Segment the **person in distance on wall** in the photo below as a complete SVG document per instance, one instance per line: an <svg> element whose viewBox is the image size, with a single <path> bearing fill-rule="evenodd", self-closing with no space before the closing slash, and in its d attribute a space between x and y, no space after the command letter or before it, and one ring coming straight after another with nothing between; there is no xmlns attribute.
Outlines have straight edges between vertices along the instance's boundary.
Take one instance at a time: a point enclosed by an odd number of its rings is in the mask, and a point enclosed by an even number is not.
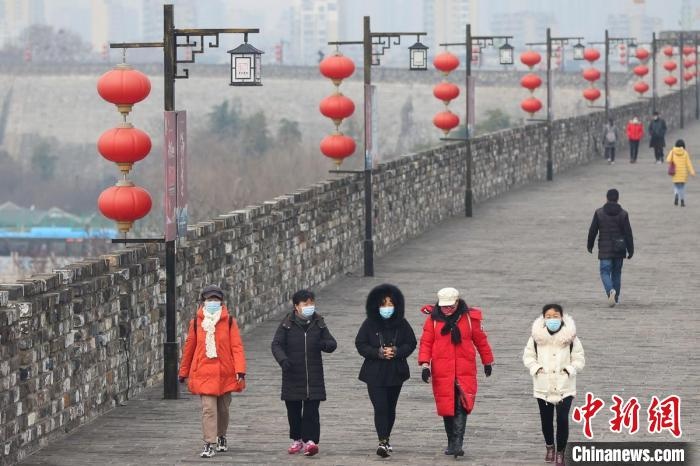
<svg viewBox="0 0 700 466"><path fill-rule="evenodd" d="M310 290L299 290L292 296L293 308L284 318L277 329L271 345L271 349L274 357L282 369L281 399L285 401L289 426L289 435L292 442L287 451L290 455L302 452L306 456L315 456L319 451L320 431L319 404L326 399L322 352L331 353L337 348L337 343L327 327L324 318L315 311L315 296Z"/></svg>
<svg viewBox="0 0 700 466"><path fill-rule="evenodd" d="M642 138L644 133L644 129L642 124L638 117L635 116L628 124L626 130L627 133L630 151L630 163L636 163L638 155L639 143Z"/></svg>
<svg viewBox="0 0 700 466"><path fill-rule="evenodd" d="M368 394L374 410L374 423L379 442L376 452L380 457L387 457L394 451L389 441L396 416L396 407L403 383L411 377L407 359L417 346L416 338L412 328L404 316L404 298L399 288L390 284L382 284L371 290L366 301L366 318L358 331L355 342L358 352L365 358L358 378L367 384Z"/></svg>
<svg viewBox="0 0 700 466"><path fill-rule="evenodd" d="M587 245L588 252L592 253L596 237L598 235L598 256L600 263L600 275L610 307L614 307L619 301L621 289L621 277L624 258L631 259L634 253L634 246L632 230L627 211L622 208L618 202L620 193L615 189L609 189L606 195L607 201L605 205L595 211L589 230Z"/></svg>
<svg viewBox="0 0 700 466"><path fill-rule="evenodd" d="M438 302L433 306L424 306L420 311L428 315L425 321L420 342L418 362L422 367L422 379L426 384L431 381L438 415L442 416L449 444L443 453L457 458L464 455L463 443L467 418L474 406L477 389L477 375L476 352L478 350L487 377L491 376L494 359L487 335L482 326L482 311L477 308L470 308L460 296L456 288L444 288L437 292Z"/></svg>
<svg viewBox="0 0 700 466"><path fill-rule="evenodd" d="M584 368L585 362L583 346L576 334L576 327L572 316L564 314L563 308L557 304L546 304L542 310L542 315L533 322L531 334L523 353L523 362L533 379L533 392L539 406L541 425L546 447L545 463L556 462L556 466L563 466L569 428L569 413L573 399L576 394L576 375ZM556 411L556 443L555 445L554 416Z"/></svg>
<svg viewBox="0 0 700 466"><path fill-rule="evenodd" d="M685 208L685 185L688 179L688 175L697 176L689 154L685 148L685 141L679 138L669 153L666 160L669 165L669 174L673 177L672 180L674 184L674 205L678 205L680 199L680 206Z"/></svg>
<svg viewBox="0 0 700 466"><path fill-rule="evenodd" d="M180 384L188 380L188 389L194 394L200 395L202 407L202 423L204 448L200 456L204 458L211 458L218 452L224 452L228 450L226 435L229 421L229 408L232 392L241 392L245 387L246 364L244 350L236 321L224 304L224 294L221 288L215 285L207 285L200 293L201 304L190 324L183 351L179 374Z"/></svg>
<svg viewBox="0 0 700 466"><path fill-rule="evenodd" d="M660 116L658 112L654 112L653 115L652 120L649 124L648 131L650 138L650 143L649 147L654 149L655 163L661 164L664 156L665 138L667 127L666 123Z"/></svg>
<svg viewBox="0 0 700 466"><path fill-rule="evenodd" d="M615 153L617 141L617 130L612 119L609 119L603 130L603 141L605 152L605 157L609 164L614 165L615 161Z"/></svg>

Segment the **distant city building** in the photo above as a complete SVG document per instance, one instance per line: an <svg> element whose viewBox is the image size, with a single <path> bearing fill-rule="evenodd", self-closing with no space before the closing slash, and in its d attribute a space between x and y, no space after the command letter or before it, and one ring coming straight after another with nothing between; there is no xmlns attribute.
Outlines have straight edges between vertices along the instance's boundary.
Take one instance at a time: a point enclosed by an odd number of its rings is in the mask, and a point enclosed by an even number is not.
<svg viewBox="0 0 700 466"><path fill-rule="evenodd" d="M658 31L662 28L663 22L661 18L651 17L641 14L621 14L617 15L609 15L607 18L607 27L611 36L618 37L634 37L641 42L650 42L654 31Z"/></svg>
<svg viewBox="0 0 700 466"><path fill-rule="evenodd" d="M293 64L313 66L317 64L321 58L321 54L325 54L327 50L327 42L339 39L338 35L339 29L338 18L339 0L293 0L292 5L283 12L281 23L281 27L284 37L289 41L285 60Z"/></svg>
<svg viewBox="0 0 700 466"><path fill-rule="evenodd" d="M181 28L187 28L200 27L197 23L197 11L196 4L198 3L193 0L142 0L142 21L141 36L143 41L161 41L163 37L163 4L173 4L175 13L175 24Z"/></svg>
<svg viewBox="0 0 700 466"><path fill-rule="evenodd" d="M510 12L501 12L491 17L491 29L494 35L510 35L514 37L514 44L519 45L535 42L544 42L546 38L546 31L547 27L552 28L553 33L557 33L557 20L551 15L541 11L514 11Z"/></svg>
<svg viewBox="0 0 700 466"><path fill-rule="evenodd" d="M46 16L44 0L0 0L0 46L13 42L21 33L26 28L34 24L46 24Z"/></svg>
<svg viewBox="0 0 700 466"><path fill-rule="evenodd" d="M427 45L434 51L439 48L438 43L465 41L465 25L470 22L473 34L479 33L479 0L423 0L423 29L427 34Z"/></svg>

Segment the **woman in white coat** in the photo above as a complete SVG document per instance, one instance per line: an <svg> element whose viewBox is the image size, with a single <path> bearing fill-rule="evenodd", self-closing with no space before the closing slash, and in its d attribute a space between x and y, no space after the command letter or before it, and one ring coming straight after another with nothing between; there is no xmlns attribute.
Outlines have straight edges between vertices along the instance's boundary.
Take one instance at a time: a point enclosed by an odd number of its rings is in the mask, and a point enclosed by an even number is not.
<svg viewBox="0 0 700 466"><path fill-rule="evenodd" d="M533 379L534 397L538 400L542 430L546 445L546 462L556 462L557 466L564 465L564 454L568 437L568 425L569 413L573 399L576 394L576 376L583 368L585 364L583 347L577 335L573 317L564 314L562 307L557 304L548 304L543 307L542 316L537 318L532 325L532 334L528 341L523 354L524 365L528 368ZM557 424L555 453L554 415L555 411Z"/></svg>

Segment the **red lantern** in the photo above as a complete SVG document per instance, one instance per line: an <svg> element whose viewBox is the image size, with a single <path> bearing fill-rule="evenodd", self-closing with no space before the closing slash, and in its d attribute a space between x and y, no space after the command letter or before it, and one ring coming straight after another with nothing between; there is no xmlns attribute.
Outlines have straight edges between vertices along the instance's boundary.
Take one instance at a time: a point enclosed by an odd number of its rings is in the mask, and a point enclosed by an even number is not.
<svg viewBox="0 0 700 466"><path fill-rule="evenodd" d="M136 128L130 123L124 123L119 127L113 128L104 132L99 138L97 146L100 154L108 160L117 164L121 172L125 174L130 171L134 163L141 160L147 156L151 149L152 145L151 140L148 134Z"/></svg>
<svg viewBox="0 0 700 466"><path fill-rule="evenodd" d="M684 60L684 66L686 69L691 67L695 65L695 60L693 59L688 59Z"/></svg>
<svg viewBox="0 0 700 466"><path fill-rule="evenodd" d="M687 56L693 53L694 51L694 47L685 45L682 50L683 55Z"/></svg>
<svg viewBox="0 0 700 466"><path fill-rule="evenodd" d="M586 48L584 51L584 59L592 63L600 58L600 53L597 49L593 48Z"/></svg>
<svg viewBox="0 0 700 466"><path fill-rule="evenodd" d="M634 90L640 94L643 94L649 90L649 86L646 82L642 81L638 81L633 85Z"/></svg>
<svg viewBox="0 0 700 466"><path fill-rule="evenodd" d="M333 159L337 165L341 164L344 158L348 157L354 153L356 148L356 143L352 138L341 133L335 133L324 138L320 144L320 150L325 156Z"/></svg>
<svg viewBox="0 0 700 466"><path fill-rule="evenodd" d="M117 222L119 231L125 234L131 229L133 222L147 215L152 206L151 195L144 189L136 186L131 182L127 180L120 180L117 185L106 189L100 195L98 199L98 207L102 214L106 217Z"/></svg>
<svg viewBox="0 0 700 466"><path fill-rule="evenodd" d="M694 77L694 73L692 72L685 72L684 75L684 79L686 82L692 80Z"/></svg>
<svg viewBox="0 0 700 466"><path fill-rule="evenodd" d="M540 63L541 59L541 55L537 52L529 50L524 52L520 55L520 61L524 64L530 68L532 68L536 65Z"/></svg>
<svg viewBox="0 0 700 466"><path fill-rule="evenodd" d="M588 89L584 89L583 94L584 98L592 102L600 98L601 94L600 90L596 88L586 88Z"/></svg>
<svg viewBox="0 0 700 466"><path fill-rule="evenodd" d="M668 57L672 57L673 55L673 47L669 46L668 46L663 49L663 54L667 56Z"/></svg>
<svg viewBox="0 0 700 466"><path fill-rule="evenodd" d="M540 100L534 97L530 97L525 99L521 102L521 107L525 112L530 113L531 116L542 108L542 104Z"/></svg>
<svg viewBox="0 0 700 466"><path fill-rule="evenodd" d="M141 101L149 95L151 88L150 80L146 75L130 67L129 65L122 63L104 74L98 79L97 89L100 96L105 100L116 105L119 112L126 116L131 111L133 104Z"/></svg>
<svg viewBox="0 0 700 466"><path fill-rule="evenodd" d="M339 86L343 79L350 77L354 73L355 65L351 59L338 53L327 57L322 60L319 65L319 69L322 75L332 80L335 85Z"/></svg>
<svg viewBox="0 0 700 466"><path fill-rule="evenodd" d="M336 126L340 125L343 119L350 117L354 112L355 106L352 100L342 94L339 93L332 95L325 98L320 102L319 107L320 112L325 116L333 120Z"/></svg>
<svg viewBox="0 0 700 466"><path fill-rule="evenodd" d="M664 83L670 87L674 86L677 82L677 78L675 76L669 75L664 78Z"/></svg>
<svg viewBox="0 0 700 466"><path fill-rule="evenodd" d="M642 62L644 62L649 58L650 54L646 49L639 47L638 47L635 54L636 58Z"/></svg>
<svg viewBox="0 0 700 466"><path fill-rule="evenodd" d="M444 111L436 114L433 119L433 124L444 132L444 134L447 134L453 129L459 125L459 117L455 114L449 111Z"/></svg>
<svg viewBox="0 0 700 466"><path fill-rule="evenodd" d="M456 56L449 52L446 51L439 54L434 57L433 62L434 67L446 75L448 74L459 66L459 60Z"/></svg>
<svg viewBox="0 0 700 466"><path fill-rule="evenodd" d="M649 70L648 66L642 65L637 65L633 70L634 74L640 78L648 74Z"/></svg>
<svg viewBox="0 0 700 466"><path fill-rule="evenodd" d="M528 89L532 92L541 86L542 82L541 78L535 74L527 74L521 78L520 82L521 86Z"/></svg>
<svg viewBox="0 0 700 466"><path fill-rule="evenodd" d="M669 72L673 72L677 67L677 65L675 61L666 61L663 66Z"/></svg>
<svg viewBox="0 0 700 466"><path fill-rule="evenodd" d="M593 67L585 69L584 69L582 74L583 74L584 79L590 82L594 82L600 79L601 73L598 69L597 69Z"/></svg>
<svg viewBox="0 0 700 466"><path fill-rule="evenodd" d="M452 83L447 82L443 82L436 85L433 90L433 93L436 98L443 101L447 106L450 101L458 97L460 93L460 90L458 86Z"/></svg>

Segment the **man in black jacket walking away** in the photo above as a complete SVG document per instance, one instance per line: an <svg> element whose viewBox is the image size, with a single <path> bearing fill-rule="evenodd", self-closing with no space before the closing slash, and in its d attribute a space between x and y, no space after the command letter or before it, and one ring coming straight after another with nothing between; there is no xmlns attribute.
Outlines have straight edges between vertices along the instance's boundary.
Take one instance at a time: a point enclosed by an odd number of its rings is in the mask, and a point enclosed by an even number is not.
<svg viewBox="0 0 700 466"><path fill-rule="evenodd" d="M596 237L598 235L598 257L600 261L600 274L610 307L614 307L619 301L621 282L621 274L624 257L631 259L634 253L633 235L628 213L618 204L619 193L615 188L607 191L607 201L605 205L595 211L589 231L587 246L588 252L592 253Z"/></svg>
<svg viewBox="0 0 700 466"><path fill-rule="evenodd" d="M663 163L665 142L665 135L667 130L667 126L664 120L660 117L658 112L654 112L652 120L649 125L648 130L650 138L650 147L654 149L655 161L657 165Z"/></svg>

